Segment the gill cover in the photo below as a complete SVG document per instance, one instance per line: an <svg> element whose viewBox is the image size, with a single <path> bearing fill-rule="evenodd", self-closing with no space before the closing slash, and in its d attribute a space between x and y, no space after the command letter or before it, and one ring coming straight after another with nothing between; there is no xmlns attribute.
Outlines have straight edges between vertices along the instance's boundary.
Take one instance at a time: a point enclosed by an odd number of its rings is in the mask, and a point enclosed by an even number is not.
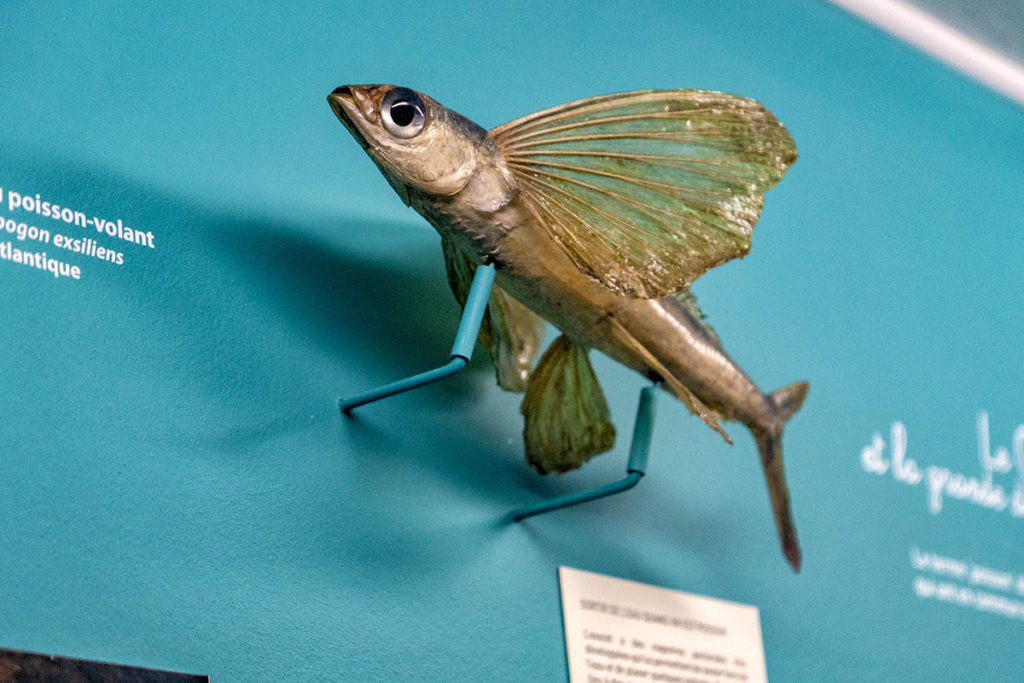
<svg viewBox="0 0 1024 683"><path fill-rule="evenodd" d="M441 105L430 97L407 88L390 85L369 84L340 86L328 96L328 102L337 116L377 165L399 195L408 203L408 189L432 195L451 195L463 189L476 167L477 149L487 132L467 119Z"/></svg>

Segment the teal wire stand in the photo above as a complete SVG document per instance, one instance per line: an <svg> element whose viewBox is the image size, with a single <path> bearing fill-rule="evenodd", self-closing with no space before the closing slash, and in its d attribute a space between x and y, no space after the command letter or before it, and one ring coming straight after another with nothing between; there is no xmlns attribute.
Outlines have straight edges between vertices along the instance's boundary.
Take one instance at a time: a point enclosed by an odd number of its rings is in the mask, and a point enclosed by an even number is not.
<svg viewBox="0 0 1024 683"><path fill-rule="evenodd" d="M626 477L621 480L591 490L559 497L514 511L511 516L514 522L518 522L533 516L576 505L623 492L636 486L645 473L649 451L654 415L656 384L643 388L640 396L631 444Z"/></svg>
<svg viewBox="0 0 1024 683"><path fill-rule="evenodd" d="M450 354L448 362L438 367L376 388L349 398L339 400L340 411L347 416L357 407L436 382L458 373L468 364L482 323L495 277L494 264L485 264L476 268ZM556 498L514 511L511 516L515 522L537 515L620 493L634 487L645 474L653 425L656 384L643 388L640 396L629 454L626 477L619 481L591 490Z"/></svg>
<svg viewBox="0 0 1024 683"><path fill-rule="evenodd" d="M486 309L495 276L494 264L485 264L476 268L447 364L391 383L338 402L342 414L349 415L354 408L439 381L457 373L467 365L472 353Z"/></svg>

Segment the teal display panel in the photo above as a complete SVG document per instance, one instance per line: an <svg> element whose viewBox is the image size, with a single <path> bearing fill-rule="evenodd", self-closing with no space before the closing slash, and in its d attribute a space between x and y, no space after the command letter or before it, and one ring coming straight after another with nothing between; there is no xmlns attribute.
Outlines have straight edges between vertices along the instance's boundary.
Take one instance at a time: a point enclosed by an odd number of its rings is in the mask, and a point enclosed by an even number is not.
<svg viewBox="0 0 1024 683"><path fill-rule="evenodd" d="M1024 112L825 3L786 0L775 3L426 3L4 4L0 9L0 276L3 341L0 369L0 647L208 675L214 680L559 681L567 677L556 568L562 565L758 606L772 681L1020 680L1024 626L1024 248ZM570 475L540 478L523 463L519 396L497 390L483 351L454 379L340 416L338 398L443 363L458 321L435 232L399 200L324 100L338 84L370 82L407 84L487 127L579 97L638 88L710 87L764 101L794 135L801 157L767 200L750 255L701 277L694 291L730 353L765 391L807 378L811 396L785 432L785 463L805 562L795 576L779 552L755 446L745 429L731 423L732 448L667 395L659 400L646 478L628 493L510 525L510 510L621 478L641 377L594 353L620 437L617 449Z"/></svg>

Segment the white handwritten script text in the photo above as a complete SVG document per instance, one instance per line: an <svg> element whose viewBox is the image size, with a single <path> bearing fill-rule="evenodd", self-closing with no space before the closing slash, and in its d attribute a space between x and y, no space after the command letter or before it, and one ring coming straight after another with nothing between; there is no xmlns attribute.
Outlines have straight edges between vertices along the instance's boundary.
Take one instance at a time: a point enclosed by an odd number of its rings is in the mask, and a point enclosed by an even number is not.
<svg viewBox="0 0 1024 683"><path fill-rule="evenodd" d="M932 465L924 467L908 456L908 437L905 425L898 421L891 425L888 445L880 433L875 433L869 444L863 447L860 456L861 466L866 472L880 476L890 474L894 480L909 486L916 486L924 482L928 490L927 503L930 512L937 515L941 512L947 498L965 502L996 512L1008 511L1014 518L1024 518L1024 424L1017 426L1012 435L1010 449L999 445L993 453L990 440L988 413L980 412L976 419L978 458L981 472L978 476L967 475L944 467ZM995 476L1006 477L1014 470L1016 475L1009 491L1003 483L996 483Z"/></svg>

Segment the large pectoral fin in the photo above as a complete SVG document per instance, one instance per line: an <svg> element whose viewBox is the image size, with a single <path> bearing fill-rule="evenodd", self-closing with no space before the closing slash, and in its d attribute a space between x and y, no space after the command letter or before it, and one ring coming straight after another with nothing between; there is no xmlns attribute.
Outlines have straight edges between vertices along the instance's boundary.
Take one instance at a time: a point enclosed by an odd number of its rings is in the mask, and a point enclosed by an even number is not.
<svg viewBox="0 0 1024 683"><path fill-rule="evenodd" d="M540 473L557 472L562 473L579 467L592 456L608 450L614 445L615 429L611 422L608 407L589 360L587 349L573 342L563 335L548 348L530 378L521 408L525 419L524 438L528 463Z"/></svg>
<svg viewBox="0 0 1024 683"><path fill-rule="evenodd" d="M593 97L548 109L497 127L489 132L524 200L539 221L579 270L621 295L643 298L660 298L677 292L710 268L748 253L752 231L761 211L764 192L773 187L796 157L795 145L785 128L758 102L726 93L698 90L646 90Z"/></svg>
<svg viewBox="0 0 1024 683"><path fill-rule="evenodd" d="M539 350L543 337L545 321L495 285L492 289L478 341L487 348L496 370L497 381L500 387L508 391L519 392L525 391L533 362ZM464 306L474 272L480 261L446 238L441 238L449 284L460 305Z"/></svg>

